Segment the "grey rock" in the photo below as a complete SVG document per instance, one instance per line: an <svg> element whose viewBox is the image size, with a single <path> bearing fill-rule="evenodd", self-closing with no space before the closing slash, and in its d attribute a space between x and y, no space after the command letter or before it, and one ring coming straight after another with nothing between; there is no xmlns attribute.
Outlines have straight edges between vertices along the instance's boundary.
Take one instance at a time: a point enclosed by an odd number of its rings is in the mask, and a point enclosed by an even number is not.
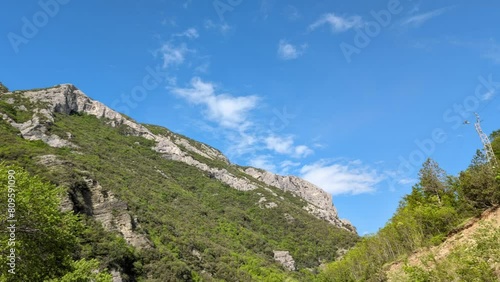
<svg viewBox="0 0 500 282"><path fill-rule="evenodd" d="M27 111L27 108L23 105L19 105L21 106L17 106L16 109L17 110L23 111Z"/></svg>
<svg viewBox="0 0 500 282"><path fill-rule="evenodd" d="M286 270L291 271L295 271L295 262L293 258L289 253L289 251L273 251L275 261L279 262Z"/></svg>
<svg viewBox="0 0 500 282"><path fill-rule="evenodd" d="M112 282L123 282L123 280L121 276L121 273L118 271L114 269L110 271L110 273L112 276Z"/></svg>
<svg viewBox="0 0 500 282"><path fill-rule="evenodd" d="M140 227L136 218L132 218L129 213L127 204L116 197L114 193L103 188L96 180L83 176L82 179L85 183L86 187L71 188L67 196L62 198L61 205L61 211L75 211L77 206L81 209L79 212L83 212L100 222L107 231L118 231L129 244L138 248L149 248L151 243L144 235L135 231ZM37 163L43 165L52 170L56 170L64 166L72 166L70 162L60 160L56 155L44 155L37 158Z"/></svg>
<svg viewBox="0 0 500 282"><path fill-rule="evenodd" d="M337 211L332 202L332 196L320 188L309 182L300 178L293 176L282 176L258 169L252 168L248 168L243 171L258 180L280 189L284 191L288 191L302 198L308 202L307 206L303 208L316 217L327 221L338 227L343 228L352 232L355 232L355 228L348 221L339 219Z"/></svg>
<svg viewBox="0 0 500 282"><path fill-rule="evenodd" d="M47 130L47 125L54 122L54 115L57 113L72 114L76 113L92 115L105 120L111 126L127 126L131 135L139 136L155 141L155 145L152 149L163 155L165 158L182 162L195 167L235 189L242 191L250 191L260 187L254 178L266 184L291 193L305 200L308 204L303 208L315 216L354 233L355 229L348 221L339 219L330 195L316 186L304 180L294 176L281 176L268 172L252 168L241 170L250 177L236 176L222 168L212 167L193 158L191 153L213 160L221 161L227 165L231 165L228 159L219 151L204 144L198 143L194 145L187 139L174 133L162 135L153 133L144 126L129 119L101 103L90 98L74 86L70 84L64 84L48 89L32 91L26 91L21 94L39 107L35 112L32 119L19 125L5 115L1 116L21 131L21 135L28 140L41 140L54 147L77 147L69 141L58 136L49 134ZM122 216L124 230L130 227L129 218ZM276 193L269 188L263 187L276 197ZM266 204L271 208L278 204L273 202ZM68 139L72 139L73 135L67 135Z"/></svg>

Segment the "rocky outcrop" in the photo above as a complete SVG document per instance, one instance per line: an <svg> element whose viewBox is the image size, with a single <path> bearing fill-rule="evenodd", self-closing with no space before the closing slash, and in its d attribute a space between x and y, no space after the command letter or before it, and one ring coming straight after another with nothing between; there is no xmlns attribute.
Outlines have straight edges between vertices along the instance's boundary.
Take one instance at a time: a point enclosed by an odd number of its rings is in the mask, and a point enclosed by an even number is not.
<svg viewBox="0 0 500 282"><path fill-rule="evenodd" d="M56 135L48 135L48 126L54 122L54 113L75 114L75 113L92 115L97 117L106 119L109 123L109 125L115 127L121 125L129 126L129 133L138 136L155 141L156 145L153 149L169 159L184 162L208 173L224 183L238 190L247 191L255 189L257 187L247 179L236 177L224 169L212 168L207 165L196 160L186 152L181 149L178 144L187 150L191 151L210 159L221 161L225 163L229 163L226 157L222 155L219 151L202 144L203 151L190 144L188 140L176 135L169 136L157 135L154 134L144 126L126 118L122 115L103 104L90 98L74 86L70 84L63 84L58 86L41 90L33 91L26 91L22 92L23 97L29 99L31 103L38 105L42 108L37 109L31 120L21 124L16 123L5 115L1 116L12 125L21 131L22 136L26 139L31 140L41 140L53 147L75 147L72 143ZM8 92L6 95L13 94Z"/></svg>
<svg viewBox="0 0 500 282"><path fill-rule="evenodd" d="M4 114L0 114L2 118L18 129L23 137L29 140L41 140L51 146L56 147L71 147L77 150L77 146L70 141L72 137L51 134L48 129L54 121L55 113L72 114L87 114L106 120L111 127L126 126L128 134L142 137L155 141L155 145L152 149L169 159L185 163L195 167L235 189L242 191L251 191L261 186L260 182L291 193L304 199L308 204L303 208L316 217L327 221L339 227L355 232L355 228L347 221L339 219L337 212L332 203L332 197L318 187L302 179L292 176L281 176L268 172L252 168L242 170L248 177L234 175L226 169L218 167L212 167L194 158L195 154L211 160L219 161L226 165L231 165L226 157L219 151L204 144L195 142L176 134L154 134L145 126L127 118L103 104L90 98L74 86L70 84L64 84L50 88L33 91L15 92L16 95L21 94L23 99L29 99L30 103L36 106L31 120L23 123L17 123ZM123 225L125 229L134 224L127 218L123 218ZM265 208L273 208L278 205L273 202L265 203ZM269 188L263 187L276 197L278 195ZM1 95L11 95L14 93L5 93Z"/></svg>
<svg viewBox="0 0 500 282"><path fill-rule="evenodd" d="M211 159L217 159L227 164L230 164L229 160L219 151L202 143L198 143L201 148L200 149L195 146L192 145L187 139L179 137L180 136L174 136L173 139L174 143L188 150L206 158Z"/></svg>
<svg viewBox="0 0 500 282"><path fill-rule="evenodd" d="M289 253L289 251L273 251L275 261L279 262L286 270L291 271L295 271L295 262L293 258Z"/></svg>
<svg viewBox="0 0 500 282"><path fill-rule="evenodd" d="M332 202L332 196L310 182L294 176L281 176L265 171L253 168L248 168L243 171L260 181L264 182L266 184L280 189L284 191L288 191L302 198L308 202L308 205L303 208L316 217L327 221L335 225L355 233L356 231L353 225L346 220L339 219L337 211Z"/></svg>
<svg viewBox="0 0 500 282"><path fill-rule="evenodd" d="M64 211L73 211L77 213L83 213L93 217L95 220L99 221L106 230L119 232L128 243L133 246L139 248L147 248L151 247L151 242L142 234L136 231L139 226L137 219L131 217L128 211L128 207L126 203L120 200L110 191L103 188L97 181L86 176L82 176L80 180L75 179L73 183L67 183L69 190L67 196L62 198L61 209ZM57 170L65 166L73 165L69 162L58 159L56 155L45 155L38 158L38 163L47 167L52 170Z"/></svg>
<svg viewBox="0 0 500 282"><path fill-rule="evenodd" d="M56 135L48 133L48 130L46 126L47 122L46 120L41 121L41 119L38 115L34 115L32 119L27 121L23 123L17 123L6 115L0 113L1 117L15 128L19 130L22 137L28 140L40 140L48 144L49 146L57 148L66 147L71 147L76 148L77 146L68 141L63 139Z"/></svg>
<svg viewBox="0 0 500 282"><path fill-rule="evenodd" d="M152 245L145 236L136 232L139 225L136 218L132 218L128 211L128 207L126 203L117 199L115 195L110 191L106 190L96 181L87 177L83 177L79 185L73 185L68 195L69 201L64 201L70 205L63 207L66 209L71 209L78 212L82 212L94 217L97 221L101 222L104 228L109 231L118 231L129 244L140 249L149 247Z"/></svg>

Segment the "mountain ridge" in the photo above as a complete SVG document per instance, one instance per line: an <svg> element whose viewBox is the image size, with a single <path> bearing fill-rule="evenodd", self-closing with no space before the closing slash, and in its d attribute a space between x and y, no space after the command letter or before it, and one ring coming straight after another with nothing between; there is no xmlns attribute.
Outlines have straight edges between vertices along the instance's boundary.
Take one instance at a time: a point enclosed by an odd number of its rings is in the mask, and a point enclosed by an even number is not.
<svg viewBox="0 0 500 282"><path fill-rule="evenodd" d="M48 133L44 123L54 123L53 113L73 114L75 113L91 115L109 120L109 124L113 127L124 125L130 128L129 134L142 137L156 142L155 151L161 154L166 158L186 163L208 173L217 179L237 190L248 191L256 189L257 185L252 178L285 191L291 192L307 201L309 205L305 209L314 216L327 221L336 226L356 233L355 227L347 220L338 218L337 212L333 204L331 195L315 185L295 176L283 176L254 168L240 169L247 177L238 177L224 169L211 167L195 159L184 151L181 148L199 155L210 160L222 162L229 165L233 165L219 150L202 143L197 143L204 147L201 150L179 135L171 132L170 136L152 133L146 126L129 119L100 102L92 99L72 84L61 84L53 87L37 90L18 91L32 103L45 105L43 109L35 109L35 115L29 120L19 124L4 114L3 118L20 131L23 138L30 140L40 140L53 147L75 147L71 142L56 135Z"/></svg>
<svg viewBox="0 0 500 282"><path fill-rule="evenodd" d="M282 176L260 169L232 164L221 151L159 126L139 123L90 98L72 84L62 84L47 88L15 91L0 90L0 169L7 169L11 165L62 190L57 202L64 217L72 215L79 217L84 233L73 233L80 241L74 248L73 259L81 259L99 267L96 271L112 276L114 281L312 281L324 263L336 260L359 240L356 230L348 221L339 218L331 196L320 188L295 176ZM72 268L78 268L81 262L74 261L62 266L50 266L65 273ZM24 277L31 277L28 271ZM28 237L20 240L32 240Z"/></svg>

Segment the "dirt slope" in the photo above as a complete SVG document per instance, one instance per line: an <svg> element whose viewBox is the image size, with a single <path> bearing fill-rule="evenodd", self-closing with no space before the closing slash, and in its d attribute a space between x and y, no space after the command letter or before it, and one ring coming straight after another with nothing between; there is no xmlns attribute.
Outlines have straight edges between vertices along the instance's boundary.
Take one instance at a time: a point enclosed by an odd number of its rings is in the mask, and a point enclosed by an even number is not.
<svg viewBox="0 0 500 282"><path fill-rule="evenodd" d="M453 249L460 246L471 243L473 235L478 231L482 223L489 223L494 228L500 228L500 209L498 205L485 211L479 216L470 220L462 227L450 233L445 241L438 246L422 249L414 253L407 258L407 263L412 266L422 266L421 260L431 255L438 261L448 256ZM387 272L389 280L387 281L398 281L395 278L397 273L401 273L402 269L405 264L405 261L397 261L388 266ZM496 265L496 273L500 276L500 266ZM500 247L500 241L499 243L499 249Z"/></svg>

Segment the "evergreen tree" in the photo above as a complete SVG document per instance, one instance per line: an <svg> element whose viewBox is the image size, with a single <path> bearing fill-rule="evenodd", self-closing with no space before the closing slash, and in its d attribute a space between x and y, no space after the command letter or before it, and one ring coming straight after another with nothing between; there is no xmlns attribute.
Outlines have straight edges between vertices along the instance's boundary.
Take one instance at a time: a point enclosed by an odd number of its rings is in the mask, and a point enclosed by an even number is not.
<svg viewBox="0 0 500 282"><path fill-rule="evenodd" d="M475 155L468 169L460 173L461 192L462 192L466 200L472 204L474 208L481 210L492 206L496 204L500 203L500 189L499 182L496 178L496 174L495 169L491 167L485 155L481 150L477 150Z"/></svg>
<svg viewBox="0 0 500 282"><path fill-rule="evenodd" d="M435 195L440 204L443 193L445 193L447 189L447 175L445 171L439 167L438 163L429 158L424 162L423 166L419 172L420 185L425 195L428 196Z"/></svg>

